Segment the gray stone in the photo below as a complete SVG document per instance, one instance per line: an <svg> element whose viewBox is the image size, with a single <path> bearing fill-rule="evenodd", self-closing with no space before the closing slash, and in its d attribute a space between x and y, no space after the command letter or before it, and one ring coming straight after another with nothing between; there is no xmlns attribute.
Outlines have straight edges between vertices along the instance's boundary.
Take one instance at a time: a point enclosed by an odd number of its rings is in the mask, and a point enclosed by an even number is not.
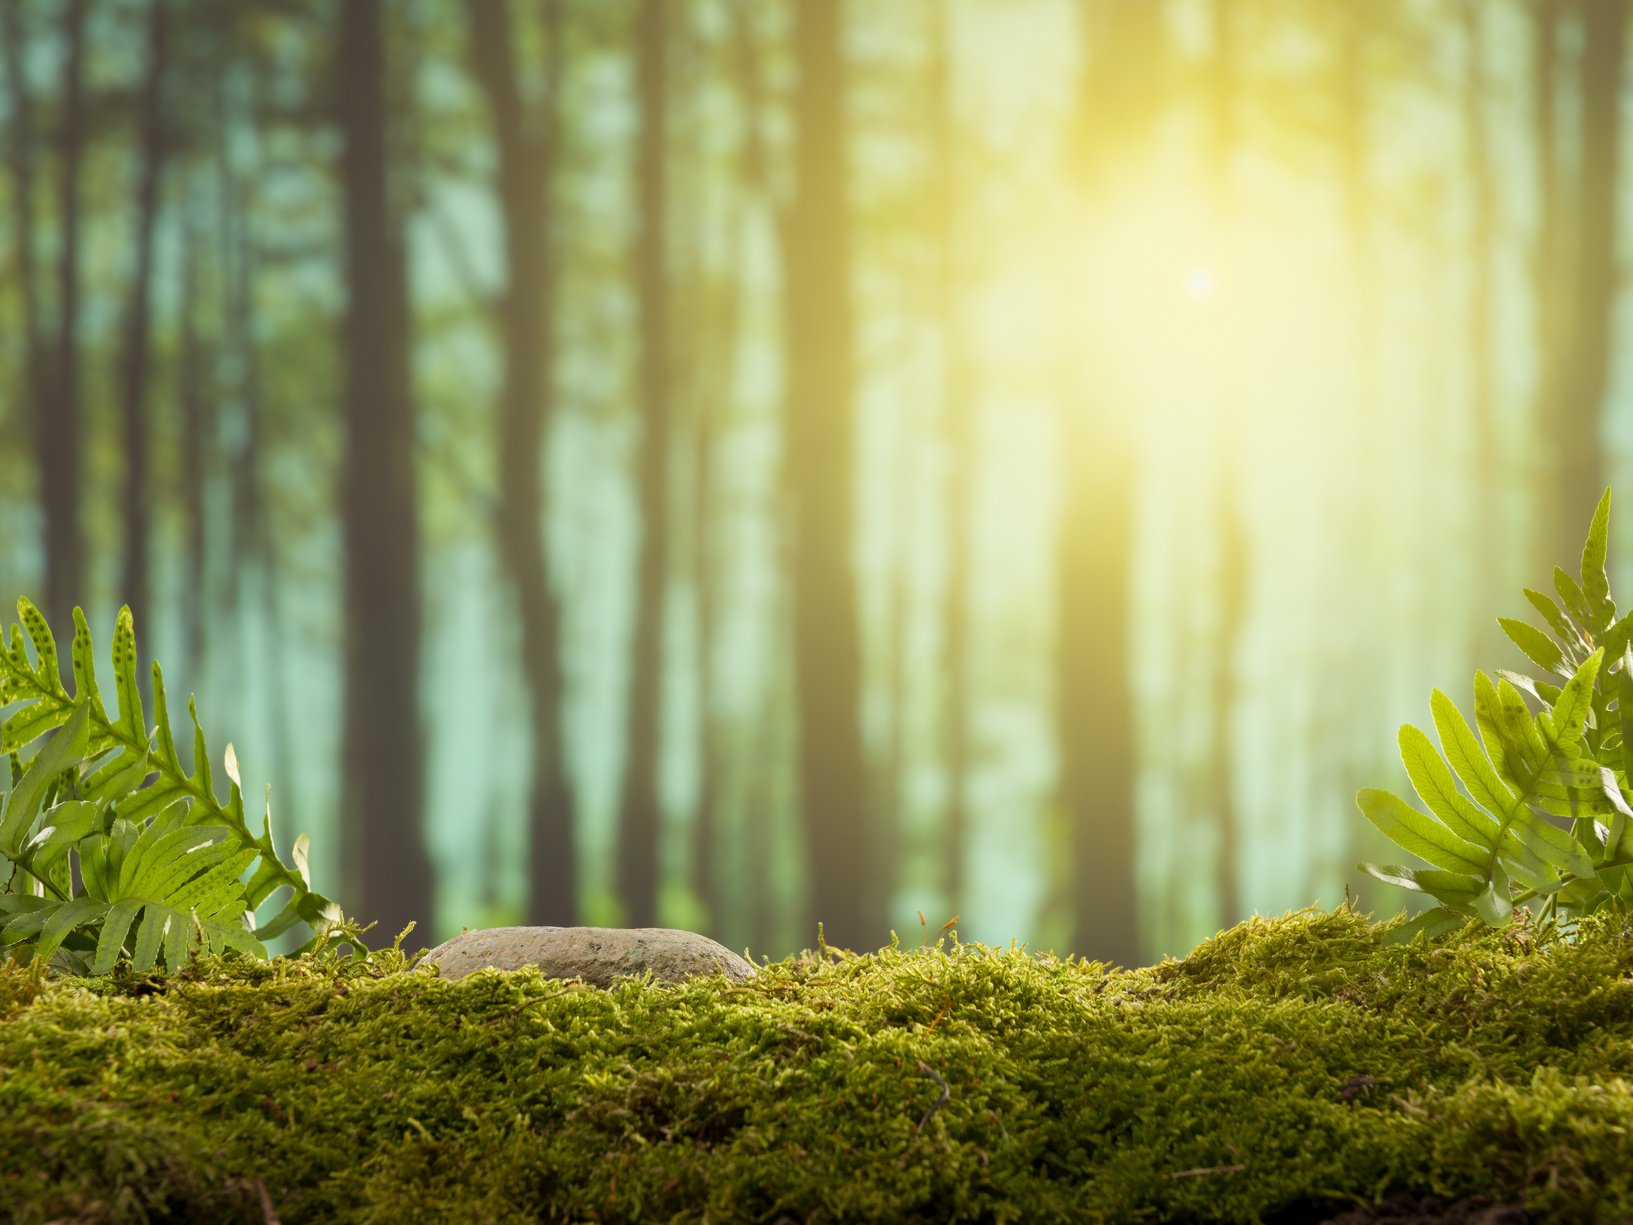
<svg viewBox="0 0 1633 1225"><path fill-rule="evenodd" d="M756 974L755 966L715 941L690 931L656 928L623 929L539 926L498 928L465 932L432 949L419 964L438 963L443 978L456 979L485 968L512 970L535 965L546 978L579 979L596 986L609 987L617 977L650 973L656 981L681 982L693 977L720 974L738 983Z"/></svg>

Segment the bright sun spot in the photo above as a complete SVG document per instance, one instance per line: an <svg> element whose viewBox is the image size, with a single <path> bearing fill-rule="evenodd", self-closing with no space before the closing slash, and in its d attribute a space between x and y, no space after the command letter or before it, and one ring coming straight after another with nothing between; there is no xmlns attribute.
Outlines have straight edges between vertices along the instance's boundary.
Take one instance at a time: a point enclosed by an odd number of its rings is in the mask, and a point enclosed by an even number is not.
<svg viewBox="0 0 1633 1225"><path fill-rule="evenodd" d="M1213 270L1206 266L1195 266L1185 274L1184 285L1187 295L1195 301L1204 302L1214 297L1218 288L1217 278Z"/></svg>

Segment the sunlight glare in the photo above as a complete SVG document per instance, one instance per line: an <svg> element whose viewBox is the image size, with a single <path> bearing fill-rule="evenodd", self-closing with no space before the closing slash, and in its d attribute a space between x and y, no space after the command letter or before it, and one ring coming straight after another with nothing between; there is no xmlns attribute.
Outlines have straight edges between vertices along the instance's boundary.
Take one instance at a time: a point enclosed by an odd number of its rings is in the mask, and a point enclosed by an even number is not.
<svg viewBox="0 0 1633 1225"><path fill-rule="evenodd" d="M1187 294L1193 301L1204 302L1211 300L1218 291L1218 279L1213 269L1203 264L1191 268L1185 275L1184 287Z"/></svg>

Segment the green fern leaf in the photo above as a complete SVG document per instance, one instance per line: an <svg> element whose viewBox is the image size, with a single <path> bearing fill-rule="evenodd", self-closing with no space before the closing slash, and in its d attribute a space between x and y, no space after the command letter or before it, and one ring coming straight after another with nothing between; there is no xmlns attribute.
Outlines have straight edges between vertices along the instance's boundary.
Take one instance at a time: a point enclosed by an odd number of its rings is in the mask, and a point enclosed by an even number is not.
<svg viewBox="0 0 1633 1225"><path fill-rule="evenodd" d="M1541 706L1550 707L1556 703L1561 691L1561 687L1526 675L1503 669L1496 669L1496 675L1501 679L1506 680L1538 702Z"/></svg>
<svg viewBox="0 0 1633 1225"><path fill-rule="evenodd" d="M1381 941L1385 946L1410 944L1420 933L1431 939L1463 926L1467 920L1463 916L1445 908L1437 907L1425 911L1398 927L1391 929Z"/></svg>
<svg viewBox="0 0 1633 1225"><path fill-rule="evenodd" d="M19 616L22 626L34 648L38 663L33 672L41 687L47 692L62 697L67 696L60 677L57 651L54 638L43 616L33 604L25 600L19 603Z"/></svg>
<svg viewBox="0 0 1633 1225"><path fill-rule="evenodd" d="M1430 895L1447 905L1455 907L1469 907L1485 888L1485 883L1479 875L1431 869L1361 863L1360 869L1379 880L1405 889Z"/></svg>
<svg viewBox="0 0 1633 1225"><path fill-rule="evenodd" d="M1526 622L1510 618L1499 618L1498 623L1507 635L1533 663L1545 671L1569 677L1574 670L1565 658L1561 648L1545 634Z"/></svg>
<svg viewBox="0 0 1633 1225"><path fill-rule="evenodd" d="M0 853L12 858L12 850L22 843L34 821L41 798L50 784L61 774L74 766L82 757L89 737L90 723L88 710L82 708L72 712L66 723L39 752L21 779L8 794L0 822Z"/></svg>
<svg viewBox="0 0 1633 1225"><path fill-rule="evenodd" d="M1479 846L1469 843L1387 791L1365 787L1356 795L1360 808L1376 827L1398 845L1437 867L1453 872L1472 874L1483 885L1488 857Z"/></svg>
<svg viewBox="0 0 1633 1225"><path fill-rule="evenodd" d="M1409 777L1418 795L1436 816L1459 838L1488 850L1496 848L1501 831L1497 821L1464 798L1457 790L1452 775L1426 735L1413 725L1402 725L1398 736L1400 752Z"/></svg>
<svg viewBox="0 0 1633 1225"><path fill-rule="evenodd" d="M1580 633L1552 597L1530 588L1524 588L1524 595L1536 610L1540 612L1558 638L1559 642L1569 648L1575 646L1584 645Z"/></svg>
<svg viewBox="0 0 1633 1225"><path fill-rule="evenodd" d="M1602 635L1615 618L1615 606L1610 597L1608 576L1606 566L1611 490L1607 488L1597 506L1591 522L1581 559L1582 592L1592 621L1591 628Z"/></svg>
<svg viewBox="0 0 1633 1225"><path fill-rule="evenodd" d="M1575 580L1561 566L1554 569L1554 585L1563 606L1577 627L1580 635L1585 643L1592 643L1593 619L1586 598Z"/></svg>
<svg viewBox="0 0 1633 1225"><path fill-rule="evenodd" d="M254 908L280 888L290 892L267 931L308 923L315 943L347 921L335 903L311 890L304 835L289 863L278 856L270 834L270 812L259 839L247 829L235 752L228 748L229 793L225 803L216 797L204 733L193 701L188 706L194 733L193 770L184 770L176 752L160 668L153 664L155 727L148 729L136 680L137 651L129 609L119 612L112 652L119 711L110 721L97 688L90 634L81 611L75 610L72 695L62 686L55 643L39 610L23 600L0 662L0 696L17 707L0 730L0 743L11 758L13 786L0 811L0 853L22 870L23 892L0 891L0 941L16 956L61 957L90 972L106 972L128 949L134 966L179 968L194 947L266 956L254 932ZM80 857L79 894L69 872L69 852ZM252 864L255 898L250 901L241 877ZM38 741L41 745L26 763L21 756Z"/></svg>

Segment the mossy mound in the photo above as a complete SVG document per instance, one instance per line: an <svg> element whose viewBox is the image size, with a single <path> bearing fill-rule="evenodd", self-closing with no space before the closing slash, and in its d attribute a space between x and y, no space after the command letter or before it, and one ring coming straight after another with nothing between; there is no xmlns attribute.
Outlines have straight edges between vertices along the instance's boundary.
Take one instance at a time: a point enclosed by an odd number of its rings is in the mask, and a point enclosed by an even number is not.
<svg viewBox="0 0 1633 1225"><path fill-rule="evenodd" d="M1523 1205L1540 1220L1595 1221L1633 1215L1633 938L1622 923L1588 919L1570 943L1526 929L1459 932L1434 945L1383 946L1380 926L1344 909L1250 921L1206 943L1185 959L1134 972L970 945L791 958L738 985L715 978L672 988L629 980L606 992L515 971L447 982L388 953L365 960L210 961L171 979L44 980L38 971L0 961L0 1203L8 1220L372 1222L674 1221L681 1222L1315 1220L1390 1197L1487 1195Z"/></svg>

